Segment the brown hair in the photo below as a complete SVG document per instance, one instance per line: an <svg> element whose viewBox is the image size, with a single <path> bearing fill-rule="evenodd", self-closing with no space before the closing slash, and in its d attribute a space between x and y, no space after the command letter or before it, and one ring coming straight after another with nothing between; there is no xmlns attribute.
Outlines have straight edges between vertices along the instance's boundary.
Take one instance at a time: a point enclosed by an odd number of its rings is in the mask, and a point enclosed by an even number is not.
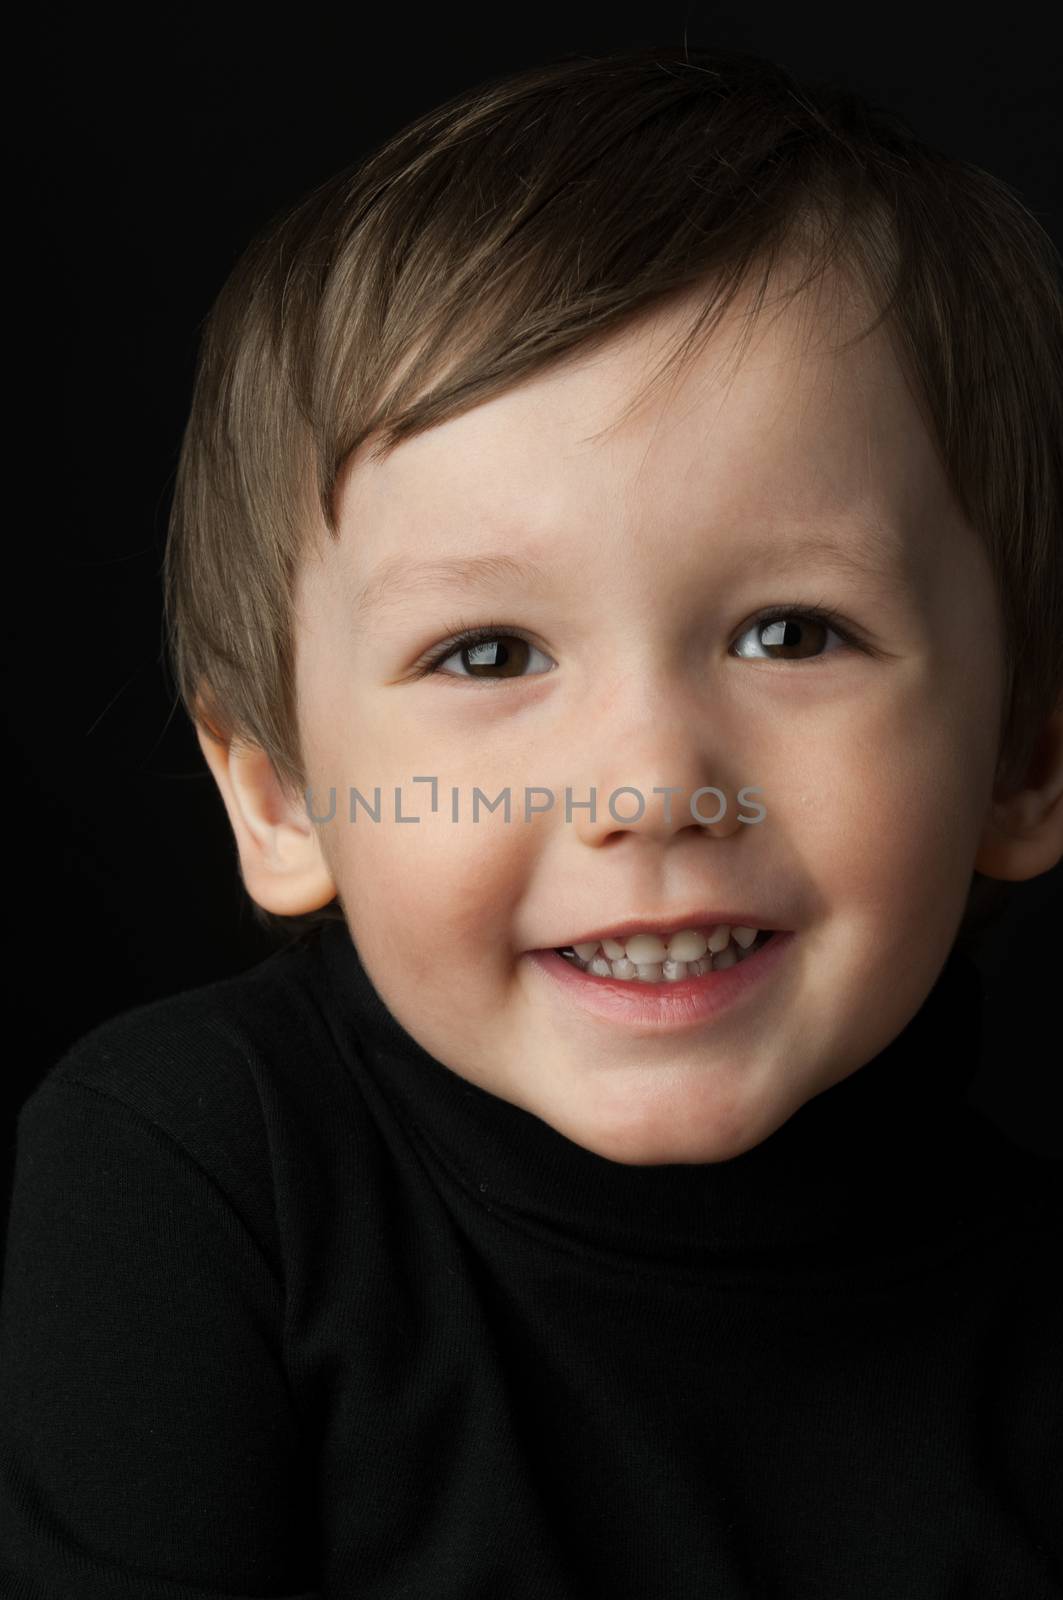
<svg viewBox="0 0 1063 1600"><path fill-rule="evenodd" d="M783 304L835 265L863 285L877 314L856 340L883 323L965 517L983 540L996 578L1007 650L997 778L1019 775L1063 690L1063 280L1053 241L1013 191L991 174L926 146L898 116L830 82L800 84L778 63L728 48L634 48L595 57L574 53L483 83L423 115L269 223L239 258L206 317L175 485L164 568L168 647L182 704L209 732L265 749L290 796L306 789L295 709L292 592L301 556L320 520L335 539L334 489L341 464L367 440L377 461L402 441L609 337L649 308L698 289L698 314L685 338L631 407L699 351L759 265L746 342L777 264L797 258L809 265ZM1001 906L1009 888L975 874L961 938L972 936ZM252 910L260 926L289 936L344 915L338 902L300 918Z"/></svg>

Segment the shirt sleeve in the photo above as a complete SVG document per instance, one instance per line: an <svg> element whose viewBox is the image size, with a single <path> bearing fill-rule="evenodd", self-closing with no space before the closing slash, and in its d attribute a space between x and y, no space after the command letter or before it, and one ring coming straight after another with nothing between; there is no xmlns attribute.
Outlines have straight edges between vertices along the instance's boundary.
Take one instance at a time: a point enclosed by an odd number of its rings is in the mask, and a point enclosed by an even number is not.
<svg viewBox="0 0 1063 1600"><path fill-rule="evenodd" d="M282 1358L283 1292L274 1270L218 1182L178 1140L143 1112L93 1084L52 1072L20 1109L0 1300L0 1591L11 1600L317 1600L312 1476Z"/></svg>

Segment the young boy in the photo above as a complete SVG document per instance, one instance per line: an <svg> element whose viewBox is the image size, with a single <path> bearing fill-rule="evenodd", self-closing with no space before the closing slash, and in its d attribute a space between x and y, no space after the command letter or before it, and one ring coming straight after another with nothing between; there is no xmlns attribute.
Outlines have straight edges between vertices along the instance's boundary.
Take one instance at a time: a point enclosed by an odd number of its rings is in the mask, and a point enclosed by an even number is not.
<svg viewBox="0 0 1063 1600"><path fill-rule="evenodd" d="M166 571L176 675L232 825L248 896L287 942L252 970L129 1012L92 1030L49 1072L22 1110L3 1290L1 1528L13 1600L283 1596L647 1600L647 1596L906 1600L1063 1594L1059 1171L1012 1146L962 1100L978 1049L979 983L968 954L985 886L1044 874L1063 857L1063 304L1057 258L1031 214L994 178L928 150L887 116L744 55L643 49L553 62L438 109L320 189L251 245L209 318L178 477Z"/></svg>

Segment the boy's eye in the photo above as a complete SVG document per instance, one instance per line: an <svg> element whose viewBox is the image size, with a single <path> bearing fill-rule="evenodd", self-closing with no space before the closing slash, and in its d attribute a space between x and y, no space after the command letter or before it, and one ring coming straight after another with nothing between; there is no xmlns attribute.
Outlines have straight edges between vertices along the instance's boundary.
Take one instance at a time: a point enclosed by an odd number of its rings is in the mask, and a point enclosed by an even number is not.
<svg viewBox="0 0 1063 1600"><path fill-rule="evenodd" d="M739 658L772 661L817 661L839 652L835 649L817 648L832 634L843 647L861 648L851 631L842 624L836 613L827 607L790 605L761 615L740 633L732 649ZM546 663L548 672L555 664L523 636L491 623L452 638L422 664L420 674L502 681L543 674L526 672L530 657L537 656ZM443 671L446 663L457 659L460 669Z"/></svg>
<svg viewBox="0 0 1063 1600"><path fill-rule="evenodd" d="M427 666L426 671L440 673L445 662L457 659L461 664L461 671L442 672L443 676L482 678L518 678L526 675L525 670L530 656L537 655L547 664L547 670L552 670L552 664L546 656L522 636L507 632L478 630L444 646L445 654L436 656Z"/></svg>
<svg viewBox="0 0 1063 1600"><path fill-rule="evenodd" d="M816 644L831 634L840 639L843 646L856 644L852 634L842 626L833 612L822 608L790 608L763 615L742 632L736 644L736 654L747 659L782 660L820 660L826 655L837 653L833 650L815 650ZM741 641L747 638L754 641L754 648L739 648ZM758 648L769 653L762 656L755 652Z"/></svg>

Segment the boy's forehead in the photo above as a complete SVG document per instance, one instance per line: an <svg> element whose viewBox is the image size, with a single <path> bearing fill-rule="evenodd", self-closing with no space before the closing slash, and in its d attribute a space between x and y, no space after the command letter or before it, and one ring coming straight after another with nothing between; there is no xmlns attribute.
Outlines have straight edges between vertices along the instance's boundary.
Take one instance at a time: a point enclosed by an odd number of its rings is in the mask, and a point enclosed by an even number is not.
<svg viewBox="0 0 1063 1600"><path fill-rule="evenodd" d="M827 314L803 294L782 309L766 307L738 357L741 305L739 301L687 369L666 381L625 420L617 421L687 329L700 301L656 311L615 336L400 444L381 462L347 460L337 480L337 506L345 575L361 607L381 598L402 559L510 548L548 553L569 527L593 537L594 518L614 513L715 526L764 532L848 523L849 544L861 537L865 552L905 560L904 541L948 510L949 487L883 326L845 350L834 348L868 326L867 305L834 299Z"/></svg>
<svg viewBox="0 0 1063 1600"><path fill-rule="evenodd" d="M403 442L379 463L368 459L369 439L343 465L344 484L356 495L375 489L382 496L398 485L416 481L423 471L446 478L448 460L459 470L474 465L480 477L499 459L507 472L538 452L549 449L554 459L566 460L617 443L641 444L647 429L659 429L663 417L670 428L691 404L728 424L741 422L752 406L760 416L769 408L784 414L795 397L803 409L817 400L829 409L837 390L874 390L895 381L895 359L881 328L846 352L829 349L858 328L868 311L836 303L829 316L809 290L780 309L764 308L747 332L744 296L734 304L682 372L674 370L654 394L645 393L647 383L686 336L705 297L688 295L667 308L655 307L606 339L574 348L545 369L523 377L502 392ZM834 407L840 416L848 415L851 391ZM639 393L644 398L626 420L620 419ZM749 340L740 355L739 342Z"/></svg>

